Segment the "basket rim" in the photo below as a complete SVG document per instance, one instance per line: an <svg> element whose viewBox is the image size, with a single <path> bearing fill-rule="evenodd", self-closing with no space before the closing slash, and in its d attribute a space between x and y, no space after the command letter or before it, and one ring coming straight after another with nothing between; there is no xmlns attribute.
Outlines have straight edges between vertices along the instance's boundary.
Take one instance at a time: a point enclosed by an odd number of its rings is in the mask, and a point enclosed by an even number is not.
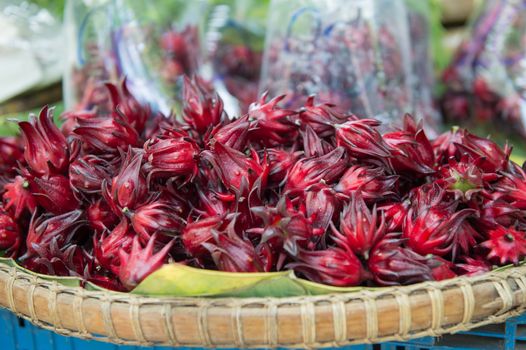
<svg viewBox="0 0 526 350"><path fill-rule="evenodd" d="M95 339L119 344L214 347L322 347L396 340L405 340L429 335L433 336L465 330L486 324L499 322L523 312L526 308L526 266L519 266L471 277L459 277L447 280L424 282L412 285L309 296L236 298L232 297L199 297L147 296L111 291L93 291L78 287L64 286L53 280L47 280L4 264L0 264L0 305L37 325L62 334L88 339ZM168 321L163 327L162 336L150 329L149 322L160 317ZM231 339L220 339L213 331L220 320L226 333L232 333ZM384 332L385 314L398 314L389 324L396 327L392 333ZM258 324L266 330L263 338L248 331L247 324ZM196 330L190 339L182 340L175 337L189 327ZM364 334L358 335L348 326L359 319ZM183 309L192 315L186 324L179 324ZM425 319L428 325L421 330L415 322L418 317ZM86 322L82 313L98 315L91 322ZM213 319L217 313L223 313L223 320ZM423 317L421 309L425 303L427 310ZM269 319L277 320L275 326L269 325ZM229 326L225 326L226 316L231 321ZM456 303L455 310L448 307L452 303ZM293 325L294 320L302 325Z"/></svg>

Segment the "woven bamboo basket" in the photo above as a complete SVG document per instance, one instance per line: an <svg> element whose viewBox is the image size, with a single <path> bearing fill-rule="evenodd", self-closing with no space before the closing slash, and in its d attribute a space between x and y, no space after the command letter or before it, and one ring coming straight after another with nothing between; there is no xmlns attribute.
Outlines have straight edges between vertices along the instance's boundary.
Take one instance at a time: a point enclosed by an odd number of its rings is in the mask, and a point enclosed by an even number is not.
<svg viewBox="0 0 526 350"><path fill-rule="evenodd" d="M358 291L352 293L286 298L172 298L144 297L122 293L91 291L80 288L66 287L54 281L46 280L8 266L0 266L0 304L37 325L64 335L106 341L119 344L206 347L331 347L359 343L372 343L452 333L491 323L496 323L523 312L526 305L526 266L492 272L478 277L452 279L447 281L422 283L410 286Z"/></svg>

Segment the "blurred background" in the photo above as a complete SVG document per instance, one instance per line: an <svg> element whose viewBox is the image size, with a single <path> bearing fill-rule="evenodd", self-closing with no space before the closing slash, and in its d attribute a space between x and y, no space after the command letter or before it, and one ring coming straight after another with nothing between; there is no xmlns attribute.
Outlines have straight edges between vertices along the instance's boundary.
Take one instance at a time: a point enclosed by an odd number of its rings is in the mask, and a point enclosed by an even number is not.
<svg viewBox="0 0 526 350"><path fill-rule="evenodd" d="M504 0L399 0L395 1L261 0L132 1L126 0L0 0L0 21L3 25L0 43L0 135L11 134L17 129L11 119L22 119L45 104L55 105L57 117L66 109L87 109L107 98L102 85L104 81L126 79L130 90L144 102L167 114L178 109L183 75L200 75L219 92L230 115L242 115L263 91L269 91L271 96L286 93L285 105L298 107L309 94L316 94L318 99L335 103L359 116L374 116L395 127L407 111L424 120L430 134L458 124L469 127L480 134L490 133L501 142L510 139L521 156L526 109L522 110L522 74L526 69L521 53L526 43L525 16L508 14L517 9Z"/></svg>

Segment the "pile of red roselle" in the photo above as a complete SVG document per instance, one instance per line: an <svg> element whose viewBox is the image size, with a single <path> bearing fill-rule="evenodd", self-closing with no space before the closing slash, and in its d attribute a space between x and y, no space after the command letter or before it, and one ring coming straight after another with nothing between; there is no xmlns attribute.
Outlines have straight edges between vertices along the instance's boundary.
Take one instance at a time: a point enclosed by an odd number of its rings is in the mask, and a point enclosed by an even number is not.
<svg viewBox="0 0 526 350"><path fill-rule="evenodd" d="M154 114L131 95L123 82L122 86L107 85L113 108L65 113L62 131L53 124L50 110L46 107L29 122L20 122L21 137L0 140L2 206L0 212L0 249L27 268L46 275L75 276L113 290L130 290L164 263L177 262L200 268L237 272L263 272L293 269L299 277L336 286L407 284L484 273L495 265L516 264L526 256L526 173L508 158L511 150L457 128L430 142L421 127L406 115L403 129L381 135L378 131L379 122L338 113L330 104L315 104L313 97L300 110L286 110L277 106L283 96L267 101L265 95L241 118L229 118L223 111L222 101L202 80L186 80L182 121Z"/></svg>

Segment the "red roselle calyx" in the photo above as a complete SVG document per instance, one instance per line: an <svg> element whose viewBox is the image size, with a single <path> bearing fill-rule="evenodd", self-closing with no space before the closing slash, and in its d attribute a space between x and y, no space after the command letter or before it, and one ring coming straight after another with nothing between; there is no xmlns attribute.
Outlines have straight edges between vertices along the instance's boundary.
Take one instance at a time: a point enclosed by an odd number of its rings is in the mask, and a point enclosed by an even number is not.
<svg viewBox="0 0 526 350"><path fill-rule="evenodd" d="M35 198L29 189L29 182L21 176L16 176L12 182L5 184L4 188L5 190L3 197L5 204L4 209L13 213L16 220L26 211L32 214L36 210L37 202Z"/></svg>
<svg viewBox="0 0 526 350"><path fill-rule="evenodd" d="M169 252L173 244L172 240L156 253L154 253L154 244L157 236L154 234L145 247L141 248L138 237L136 235L133 241L131 250L128 254L125 249L119 249L119 255L120 263L118 276L121 282L126 289L131 290L139 284L142 280L153 272L161 267L166 260Z"/></svg>
<svg viewBox="0 0 526 350"><path fill-rule="evenodd" d="M20 245L22 237L19 227L14 218L5 211L0 206L0 250L6 251L7 255L16 255Z"/></svg>
<svg viewBox="0 0 526 350"><path fill-rule="evenodd" d="M93 193L101 192L102 182L109 179L110 166L108 162L94 155L87 155L77 159L72 162L69 169L69 177L72 188L80 192Z"/></svg>
<svg viewBox="0 0 526 350"><path fill-rule="evenodd" d="M196 132L203 134L210 128L220 123L223 115L223 102L217 93L212 92L207 89L205 82L199 78L190 79L186 77L184 79L183 99L184 103L183 108L183 113L184 119Z"/></svg>
<svg viewBox="0 0 526 350"><path fill-rule="evenodd" d="M342 176L339 183L333 188L338 192L350 197L355 193L360 192L362 197L367 201L373 201L377 199L385 199L386 197L396 195L394 186L399 177L396 175L386 175L385 169L377 167L365 166L358 166L356 165L349 168Z"/></svg>
<svg viewBox="0 0 526 350"><path fill-rule="evenodd" d="M60 131L53 123L53 119L52 111L46 106L40 112L38 118L32 117L30 122L21 122L19 123L24 143L24 157L28 165L35 174L42 175L47 175L61 173L68 169L69 161L69 151L65 136Z"/></svg>

